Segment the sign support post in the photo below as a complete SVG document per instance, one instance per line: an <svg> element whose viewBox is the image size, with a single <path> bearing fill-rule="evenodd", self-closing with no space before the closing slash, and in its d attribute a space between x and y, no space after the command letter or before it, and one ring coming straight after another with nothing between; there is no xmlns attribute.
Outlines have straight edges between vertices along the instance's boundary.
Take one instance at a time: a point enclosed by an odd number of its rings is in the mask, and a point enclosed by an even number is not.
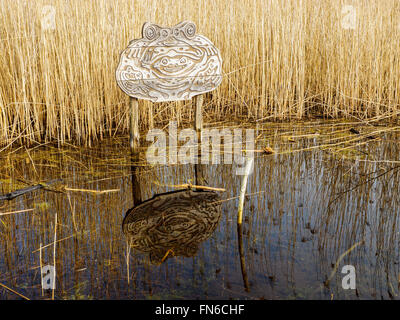
<svg viewBox="0 0 400 320"><path fill-rule="evenodd" d="M195 107L195 129L197 132L198 133L200 132L203 126L202 110L203 102L203 95L198 95L194 97Z"/></svg>
<svg viewBox="0 0 400 320"><path fill-rule="evenodd" d="M133 153L137 152L140 145L139 134L139 112L138 99L133 97L130 97L130 103L129 101L130 107L130 146L132 153Z"/></svg>

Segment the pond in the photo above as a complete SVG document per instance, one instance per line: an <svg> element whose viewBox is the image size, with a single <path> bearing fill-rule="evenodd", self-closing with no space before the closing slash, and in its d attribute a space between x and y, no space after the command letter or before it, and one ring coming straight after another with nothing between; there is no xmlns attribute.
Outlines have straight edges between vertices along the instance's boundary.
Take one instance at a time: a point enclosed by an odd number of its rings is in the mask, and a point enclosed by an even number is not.
<svg viewBox="0 0 400 320"><path fill-rule="evenodd" d="M399 249L399 211L400 128L367 124L362 126L348 122L312 121L299 124L266 123L257 125L254 168L248 179L243 215L243 226L237 229L238 201L242 178L234 173L234 165L224 164L204 165L151 165L146 161L145 152L149 143L145 144L138 159L130 156L128 137L124 136L108 138L88 148L66 144L61 147L51 144L16 147L2 152L0 160L0 194L52 180L46 188L0 203L0 283L31 299L52 299L53 290L41 290L41 266L56 265L55 299L398 299L400 290ZM354 266L356 273L356 290L342 288L342 268L346 265ZM195 184L196 173L201 170L203 186L226 189L222 191L181 190L188 184ZM0 286L0 299L22 299L16 294ZM132 211L138 191L144 202ZM164 223L162 212L170 212L168 223ZM126 213L131 226L123 224ZM238 127L224 124L224 128Z"/></svg>

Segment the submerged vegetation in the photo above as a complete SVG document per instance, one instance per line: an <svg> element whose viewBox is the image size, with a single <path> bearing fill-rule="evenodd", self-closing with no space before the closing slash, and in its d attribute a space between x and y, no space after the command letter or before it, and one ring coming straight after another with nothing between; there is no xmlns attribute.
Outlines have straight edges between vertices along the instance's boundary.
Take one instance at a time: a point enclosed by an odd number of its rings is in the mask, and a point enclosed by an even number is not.
<svg viewBox="0 0 400 320"><path fill-rule="evenodd" d="M48 1L0 1L0 140L3 147L15 142L24 143L73 140L77 143L87 144L128 130L129 120L127 112L128 98L117 87L114 76L120 53L131 39L139 37L142 24L149 21L163 25L173 25L182 20L191 20L195 22L200 33L208 36L220 50L223 60L224 80L218 90L205 96L205 122L225 120L227 115L246 120L302 119L311 116L321 116L326 118L395 119L399 111L400 95L398 46L400 35L400 3L396 0L375 1L371 0L346 1L312 0L267 0L217 1L201 0L179 1L104 1L53 0L55 28L42 28L48 17L44 6L49 5ZM192 120L191 101L154 104L140 100L141 129L152 127L169 119L175 119L181 124ZM353 5L356 12L356 24L354 29L342 28L342 7L349 4Z"/></svg>
<svg viewBox="0 0 400 320"><path fill-rule="evenodd" d="M11 201L0 201L0 286L0 299L20 299L19 294L31 299L52 299L52 290L42 290L40 283L40 266L55 265L57 272L54 299L143 298L147 299L222 298L281 299L293 298L352 299L398 298L400 293L399 239L400 205L399 128L390 130L368 126L355 129L346 122L304 122L300 125L269 123L258 127L254 172L248 178L240 239L236 227L242 177L234 175L232 165L210 165L200 168L208 185L223 188L217 204L222 207L204 219L210 204L200 207L204 215L184 215L183 211L172 211L168 204L175 193L165 194L189 182L194 182L195 165L144 166L144 151L140 155L138 163L133 163L125 136L106 139L92 148L71 146L57 147L52 144L15 149L0 159L0 195L44 181L58 180L46 188L26 193ZM127 221L134 218L140 231L132 239L123 235L125 213L132 212L133 190L139 188L144 201L161 192L167 201L157 204L149 215L128 216ZM357 290L343 290L341 268L349 263L357 268ZM172 219L156 226L159 212L173 212ZM131 165L137 165L137 182L133 183ZM267 146L275 152L262 152ZM193 223L195 216L204 223ZM174 238L163 228L170 228ZM196 228L205 229L196 235Z"/></svg>

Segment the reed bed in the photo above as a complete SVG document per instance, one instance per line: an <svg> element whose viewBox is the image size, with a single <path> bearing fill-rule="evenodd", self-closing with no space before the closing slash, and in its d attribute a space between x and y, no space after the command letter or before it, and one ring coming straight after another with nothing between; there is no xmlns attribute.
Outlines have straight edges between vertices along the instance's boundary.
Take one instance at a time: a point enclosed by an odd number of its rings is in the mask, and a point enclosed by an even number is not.
<svg viewBox="0 0 400 320"><path fill-rule="evenodd" d="M33 1L0 1L0 144L7 146L16 143L27 143L55 141L62 143L69 141L85 145L129 130L128 99L117 86L114 76L120 53L133 38L139 38L143 22L149 21L163 25L173 25L183 20L191 20L196 23L198 32L209 37L221 51L223 59L224 80L219 88L205 97L205 121L212 122L231 117L249 121L302 119L312 116L321 116L326 118L375 119L395 119L399 111L400 95L398 46L400 37L400 4L398 0L375 1L371 0L344 1L312 0L236 0L228 1L194 0L139 1L75 0ZM145 129L174 118L180 124L192 121L191 101L155 104L140 101L140 129ZM353 5L356 15L355 29L344 29L342 8L346 5ZM54 13L54 26L50 23Z"/></svg>

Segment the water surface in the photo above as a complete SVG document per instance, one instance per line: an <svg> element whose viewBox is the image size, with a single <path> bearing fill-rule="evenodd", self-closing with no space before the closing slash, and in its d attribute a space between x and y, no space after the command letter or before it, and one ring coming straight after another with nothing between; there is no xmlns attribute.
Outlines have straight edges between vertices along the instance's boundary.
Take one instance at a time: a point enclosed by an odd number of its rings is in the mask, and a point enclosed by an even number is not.
<svg viewBox="0 0 400 320"><path fill-rule="evenodd" d="M174 249L151 254L139 246L131 247L122 227L124 216L133 206L133 195L139 189L143 201L156 195L178 190L180 184L195 183L195 165L149 166L142 151L139 163L130 158L127 136L110 138L90 148L66 145L61 148L50 145L22 147L2 152L0 160L0 194L45 181L63 179L50 187L53 191L39 190L0 204L0 213L34 209L29 211L0 216L0 282L31 299L51 299L51 291L42 292L40 282L40 245L45 246L42 250L42 265L53 264L55 219L57 213L56 276L55 299L328 299L397 299L400 290L399 253L399 128L367 126L356 127L360 134L349 132L356 124L344 123L313 122L300 124L264 124L257 128L257 151L267 146L275 150L273 154L257 152L253 172L248 181L243 226L239 233L236 223L241 177L234 174L234 165L201 165L202 175L207 185L227 189L218 195L220 202L220 214L212 228L198 229L205 234L195 246L184 242L164 243ZM342 266L351 264L356 268L357 290L342 289ZM330 276L340 255L356 244L355 248L341 260L328 285L324 283ZM0 288L0 299L21 299L17 295ZM192 220L178 220L193 232L196 225ZM171 229L185 237L185 228L175 223ZM100 195L86 190L106 191Z"/></svg>

